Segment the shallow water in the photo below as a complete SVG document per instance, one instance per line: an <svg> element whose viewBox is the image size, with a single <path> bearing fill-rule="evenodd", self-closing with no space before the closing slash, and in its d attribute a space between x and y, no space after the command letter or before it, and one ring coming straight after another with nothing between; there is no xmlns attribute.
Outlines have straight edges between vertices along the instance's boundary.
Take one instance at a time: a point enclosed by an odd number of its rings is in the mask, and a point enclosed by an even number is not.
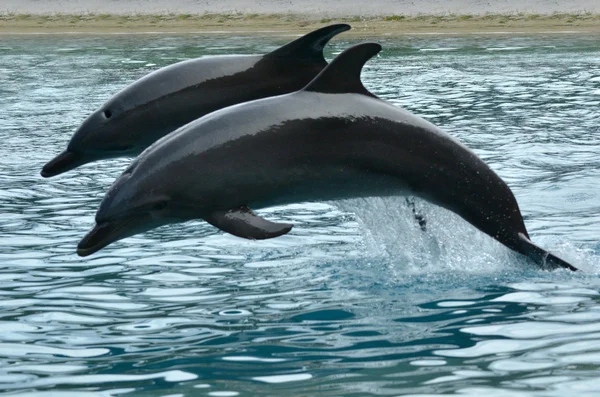
<svg viewBox="0 0 600 397"><path fill-rule="evenodd" d="M375 93L432 121L468 145L508 182L517 197L533 240L582 268L580 273L542 271L449 213L419 200L415 206L428 219L428 232L421 232L403 198L375 198L332 203L305 203L262 211L270 217L295 223L291 234L264 242L251 242L224 235L201 221L165 227L117 243L86 259L75 256L76 243L92 227L95 210L107 188L129 162L128 158L100 162L49 180L38 176L42 165L62 149L79 123L113 93L151 70L180 60L211 54L262 53L288 40L280 37L113 36L0 36L0 309L0 390L10 395L45 396L425 396L458 394L462 396L596 396L600 394L600 114L600 38L570 35L434 37L426 36L380 39L385 49L363 72L364 84ZM339 39L326 49L328 59L352 43Z"/></svg>

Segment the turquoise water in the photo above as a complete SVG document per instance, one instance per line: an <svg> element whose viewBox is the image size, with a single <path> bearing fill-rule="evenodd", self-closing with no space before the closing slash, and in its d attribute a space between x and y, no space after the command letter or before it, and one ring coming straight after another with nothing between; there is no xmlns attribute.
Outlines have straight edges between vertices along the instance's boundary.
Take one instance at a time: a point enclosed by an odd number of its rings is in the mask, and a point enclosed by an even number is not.
<svg viewBox="0 0 600 397"><path fill-rule="evenodd" d="M19 396L432 396L599 396L600 386L600 37L569 35L414 36L379 39L385 50L362 72L365 85L375 93L432 121L469 146L506 180L517 196L533 240L582 268L582 273L541 271L448 212L417 200L416 207L428 219L428 231L422 232L402 198L374 198L331 203L305 203L263 211L267 216L296 224L290 235L258 243L227 236L201 221L169 226L116 243L85 260L74 255L77 242L94 225L94 213L105 191L130 161L125 158L95 163L56 178L43 179L38 175L43 164L64 148L77 125L112 94L153 69L181 60L211 54L263 53L290 39L265 35L257 37L120 35L94 36L0 36L0 391ZM343 35L327 48L328 59L351 44Z"/></svg>

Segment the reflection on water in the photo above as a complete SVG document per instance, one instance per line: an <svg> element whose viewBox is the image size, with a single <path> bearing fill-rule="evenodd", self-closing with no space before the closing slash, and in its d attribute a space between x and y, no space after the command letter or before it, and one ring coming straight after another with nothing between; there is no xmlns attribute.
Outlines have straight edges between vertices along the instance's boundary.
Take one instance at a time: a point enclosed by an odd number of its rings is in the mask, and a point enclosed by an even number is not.
<svg viewBox="0 0 600 397"><path fill-rule="evenodd" d="M598 302L600 259L600 128L600 43L597 37L535 35L530 37L416 37L383 39L384 50L363 72L364 84L379 95L436 123L471 147L508 182L516 194L534 240L583 268L586 273L542 272L449 213L419 200L415 205L428 218L428 231L423 233L402 200L391 198L303 204L265 210L268 218L296 224L291 234L265 242L248 242L219 232L201 221L169 226L117 243L88 259L74 254L77 241L91 228L94 212L107 187L129 162L128 158L103 161L50 180L39 177L41 166L61 150L80 121L113 93L153 69L180 60L209 54L258 53L277 47L285 38L120 36L90 37L7 36L0 39L0 374L0 389L11 395L48 396L267 396L461 395L468 396L597 396L600 392L600 306ZM336 41L328 50L329 59L351 43Z"/></svg>

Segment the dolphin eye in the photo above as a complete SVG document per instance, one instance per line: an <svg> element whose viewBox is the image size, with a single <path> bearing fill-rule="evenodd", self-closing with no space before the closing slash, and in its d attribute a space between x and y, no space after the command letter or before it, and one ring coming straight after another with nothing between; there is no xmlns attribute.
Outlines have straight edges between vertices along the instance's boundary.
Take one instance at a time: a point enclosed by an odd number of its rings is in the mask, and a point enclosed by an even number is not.
<svg viewBox="0 0 600 397"><path fill-rule="evenodd" d="M108 109L103 112L103 113L105 117L105 118L110 119L112 115L112 112Z"/></svg>

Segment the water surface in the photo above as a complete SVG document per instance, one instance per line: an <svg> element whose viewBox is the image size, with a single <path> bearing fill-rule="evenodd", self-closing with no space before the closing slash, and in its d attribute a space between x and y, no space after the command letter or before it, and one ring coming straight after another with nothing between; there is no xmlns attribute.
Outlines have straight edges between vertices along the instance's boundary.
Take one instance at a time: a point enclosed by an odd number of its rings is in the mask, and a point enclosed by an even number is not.
<svg viewBox="0 0 600 397"><path fill-rule="evenodd" d="M296 224L291 234L268 241L252 242L225 235L202 221L169 226L116 243L87 259L75 256L76 243L93 225L94 213L105 191L131 160L121 159L98 162L49 180L39 177L41 166L64 148L77 125L111 95L148 72L177 61L212 54L264 53L288 40L282 37L112 35L100 36L0 36L0 390L18 396L438 396L596 396L600 394L600 171L600 38L574 35L431 37L380 38L385 50L366 66L362 79L372 92L431 121L469 146L508 182L517 197L533 240L582 268L582 273L543 272L453 215L420 200L415 204L428 220L428 232L422 233L402 198L374 198L333 203L304 203L261 211L270 218ZM328 60L351 44L342 36L326 49Z"/></svg>

